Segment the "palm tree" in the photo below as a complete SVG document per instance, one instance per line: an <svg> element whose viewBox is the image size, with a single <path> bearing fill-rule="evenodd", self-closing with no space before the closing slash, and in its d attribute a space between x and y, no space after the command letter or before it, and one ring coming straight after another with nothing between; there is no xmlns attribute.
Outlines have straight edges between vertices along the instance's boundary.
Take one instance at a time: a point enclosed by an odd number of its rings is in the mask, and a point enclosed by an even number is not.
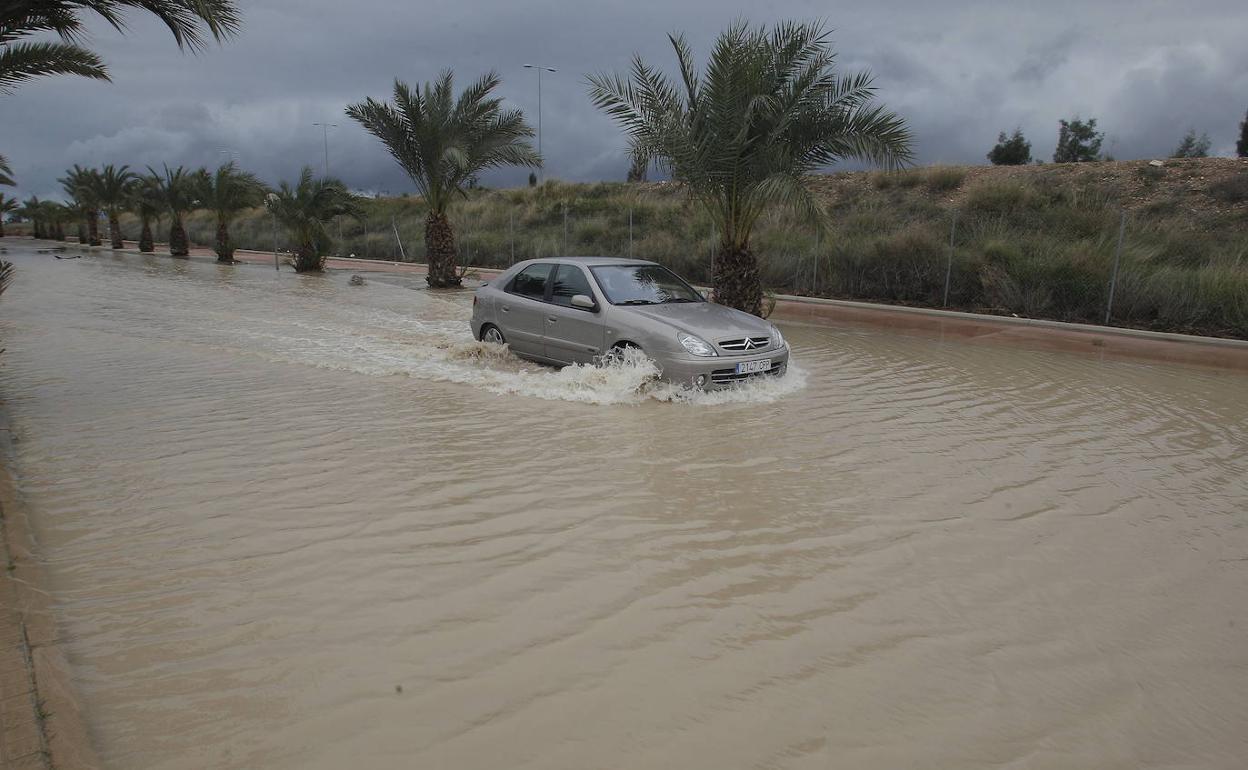
<svg viewBox="0 0 1248 770"><path fill-rule="evenodd" d="M233 263L234 249L229 233L229 224L242 211L260 206L263 202L267 188L255 175L239 170L235 162L231 161L220 166L213 175L205 174L200 181L199 199L202 206L214 212L217 219L216 250L218 262Z"/></svg>
<svg viewBox="0 0 1248 770"><path fill-rule="evenodd" d="M5 217L18 211L20 206L16 199L7 197L0 193L0 238L5 237L4 224Z"/></svg>
<svg viewBox="0 0 1248 770"><path fill-rule="evenodd" d="M506 165L538 167L542 161L527 140L534 133L519 110L502 110L501 99L489 96L501 81L492 71L453 98L452 71L446 70L435 83L425 83L422 90L412 91L405 83L395 80L393 105L370 99L348 107L346 113L381 141L419 189L430 209L425 226L429 287L459 286L462 278L456 268L455 234L445 212L455 194L465 195L464 187L483 170Z"/></svg>
<svg viewBox="0 0 1248 770"><path fill-rule="evenodd" d="M41 202L36 195L31 197L22 202L22 206L17 211L18 216L31 222L32 226L32 237L38 239L42 237L42 215Z"/></svg>
<svg viewBox="0 0 1248 770"><path fill-rule="evenodd" d="M64 226L65 221L73 217L73 213L63 204L53 201L42 202L43 215L48 224L46 237L60 241L66 241Z"/></svg>
<svg viewBox="0 0 1248 770"><path fill-rule="evenodd" d="M15 186L15 183L12 177L12 172L7 160L3 155L0 155L0 185L7 186Z"/></svg>
<svg viewBox="0 0 1248 770"><path fill-rule="evenodd" d="M320 271L324 266L326 247L331 240L326 224L339 215L359 216L359 211L354 199L341 181L324 177L315 178L311 167L304 167L297 185L293 188L284 180L277 190L266 195L266 205L275 217L290 233L297 246L292 264L297 272Z"/></svg>
<svg viewBox="0 0 1248 770"><path fill-rule="evenodd" d="M120 221L120 215L128 203L130 187L138 177L125 166L117 168L110 164L95 174L92 180L95 187L95 197L107 215L109 226L111 248L121 250L124 246Z"/></svg>
<svg viewBox="0 0 1248 770"><path fill-rule="evenodd" d="M183 219L184 215L198 206L197 196L204 170L193 171L181 166L171 170L166 163L163 175L149 167L149 171L156 180L165 211L170 215L169 251L172 256L189 256L189 246Z"/></svg>
<svg viewBox="0 0 1248 770"><path fill-rule="evenodd" d="M826 32L817 24L782 23L769 30L741 22L719 35L704 74L697 73L689 46L682 35L670 36L681 75L679 86L635 55L630 78L604 74L589 78L593 103L621 123L637 156L660 163L705 208L715 222L720 241L712 278L716 301L761 316L762 292L758 263L749 243L757 217L773 206L788 206L822 223L827 215L804 181L808 175L846 157L898 168L912 160L912 136L903 119L875 104L870 74L838 75L832 69L834 58Z"/></svg>
<svg viewBox="0 0 1248 770"><path fill-rule="evenodd" d="M20 0L6 3L0 9L0 92L10 92L19 84L34 78L48 75L71 74L102 80L109 80L105 65L98 56L80 44L86 33L83 15L92 12L121 32L125 27L124 10L136 9L150 12L166 25L180 48L201 49L207 44L206 32L219 42L236 33L240 25L239 13L233 0ZM31 41L26 38L47 33L56 34L60 40Z"/></svg>
<svg viewBox="0 0 1248 770"><path fill-rule="evenodd" d="M80 211L85 227L85 241L84 232L80 227L79 236L80 243L98 247L101 243L98 232L98 223L100 202L98 196L100 186L98 178L99 172L93 169L80 168L76 163L65 177L58 180L75 208Z"/></svg>
<svg viewBox="0 0 1248 770"><path fill-rule="evenodd" d="M152 229L152 222L159 219L160 213L166 209L159 178L153 175L137 177L129 189L127 208L139 217L141 225L138 246L140 252L151 253L155 251Z"/></svg>

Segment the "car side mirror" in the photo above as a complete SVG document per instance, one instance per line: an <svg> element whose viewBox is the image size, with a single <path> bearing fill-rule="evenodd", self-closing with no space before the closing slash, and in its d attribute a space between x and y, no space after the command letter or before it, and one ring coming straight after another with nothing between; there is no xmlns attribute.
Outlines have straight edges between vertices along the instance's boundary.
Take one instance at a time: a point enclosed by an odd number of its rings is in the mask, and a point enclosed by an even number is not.
<svg viewBox="0 0 1248 770"><path fill-rule="evenodd" d="M581 294L571 296L570 305L577 308L592 311L597 309L597 305L591 297Z"/></svg>

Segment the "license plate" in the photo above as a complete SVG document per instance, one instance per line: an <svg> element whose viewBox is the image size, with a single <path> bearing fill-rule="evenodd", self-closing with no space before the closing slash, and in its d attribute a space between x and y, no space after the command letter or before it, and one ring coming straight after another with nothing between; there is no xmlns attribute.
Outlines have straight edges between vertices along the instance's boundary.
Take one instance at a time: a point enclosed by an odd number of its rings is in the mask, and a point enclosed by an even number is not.
<svg viewBox="0 0 1248 770"><path fill-rule="evenodd" d="M762 360L743 362L737 364L736 369L736 374L749 374L769 371L771 367L771 361L767 359Z"/></svg>

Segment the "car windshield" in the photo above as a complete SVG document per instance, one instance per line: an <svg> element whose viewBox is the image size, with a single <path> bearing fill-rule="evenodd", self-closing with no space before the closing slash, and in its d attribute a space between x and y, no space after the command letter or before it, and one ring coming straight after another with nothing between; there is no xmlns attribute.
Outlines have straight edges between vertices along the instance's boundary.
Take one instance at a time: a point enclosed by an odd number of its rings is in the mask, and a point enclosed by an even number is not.
<svg viewBox="0 0 1248 770"><path fill-rule="evenodd" d="M656 265L606 265L592 267L591 271L609 302L614 305L643 305L685 302L704 302L704 298L688 284L666 268Z"/></svg>

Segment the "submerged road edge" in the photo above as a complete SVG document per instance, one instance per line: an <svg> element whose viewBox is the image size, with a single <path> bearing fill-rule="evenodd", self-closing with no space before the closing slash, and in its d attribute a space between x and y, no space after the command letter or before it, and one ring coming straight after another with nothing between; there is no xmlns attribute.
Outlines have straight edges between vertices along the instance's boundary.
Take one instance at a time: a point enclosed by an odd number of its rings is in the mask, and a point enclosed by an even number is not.
<svg viewBox="0 0 1248 770"><path fill-rule="evenodd" d="M46 590L29 518L17 491L13 439L5 400L0 395L0 554L4 563L4 576L0 581L0 766L8 770L89 770L102 767L89 737L51 605L51 596Z"/></svg>
<svg viewBox="0 0 1248 770"><path fill-rule="evenodd" d="M773 318L821 326L837 323L885 328L972 343L1000 344L1029 349L1077 353L1112 360L1183 364L1248 372L1248 340L1185 334L938 309L790 295L773 295L776 301ZM386 261L346 257L328 257L326 269L421 274L426 270L423 263ZM236 262L250 264L271 264L274 253L240 249L235 253ZM503 270L466 266L467 273L489 279ZM215 257L210 248L194 247L191 258ZM109 246L85 247L74 243L75 247L91 252L114 251ZM126 248L115 251L142 256L164 256Z"/></svg>

